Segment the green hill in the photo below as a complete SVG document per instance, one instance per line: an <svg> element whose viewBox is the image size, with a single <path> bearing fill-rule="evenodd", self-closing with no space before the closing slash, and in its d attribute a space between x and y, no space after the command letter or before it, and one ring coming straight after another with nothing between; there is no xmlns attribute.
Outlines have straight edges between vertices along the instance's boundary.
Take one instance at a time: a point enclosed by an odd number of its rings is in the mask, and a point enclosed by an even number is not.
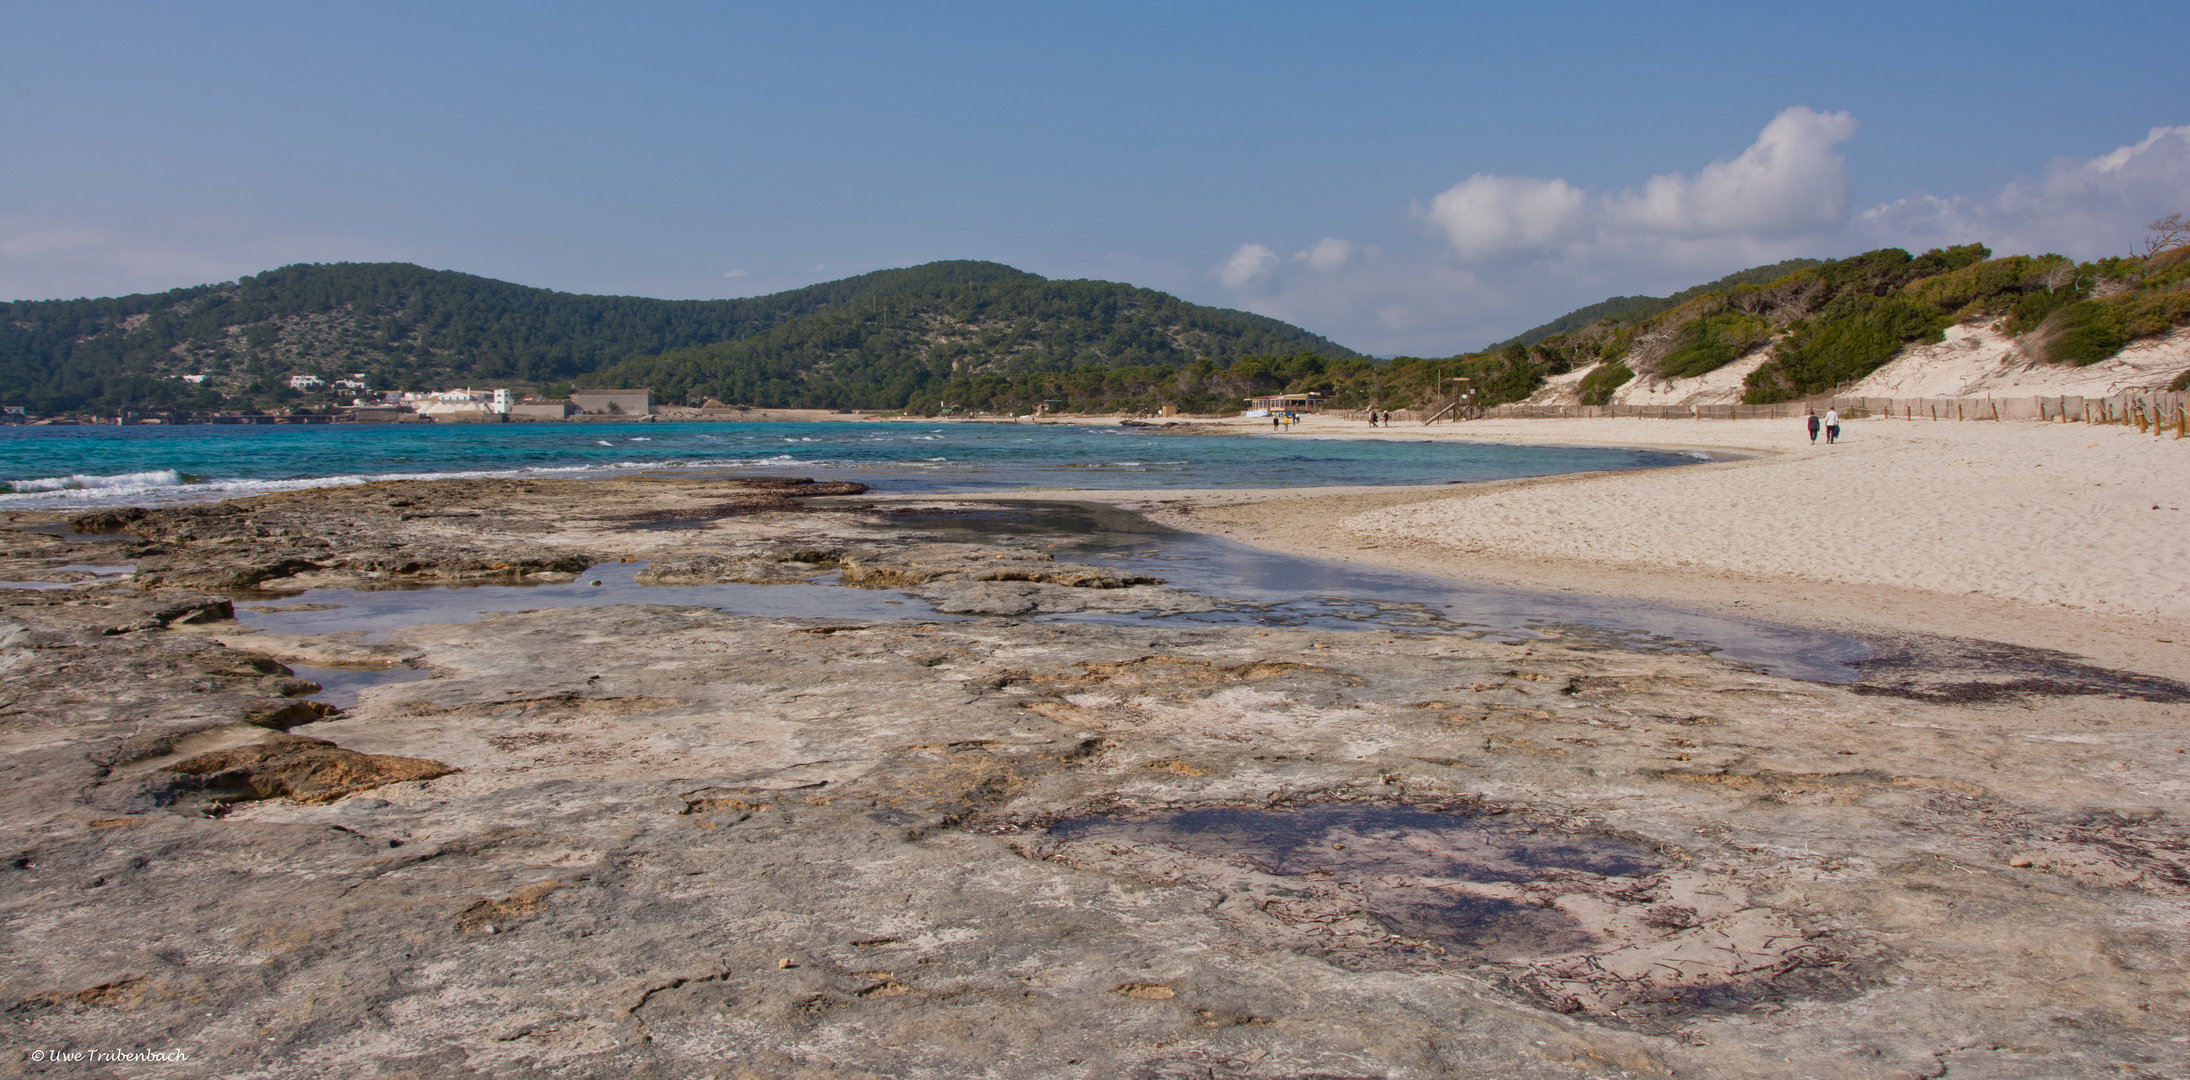
<svg viewBox="0 0 2190 1080"><path fill-rule="evenodd" d="M1258 315L1194 305L1157 291L1098 281L1050 281L1029 277L879 293L782 326L733 340L629 360L580 381L595 385L650 386L669 400L827 407L930 409L948 404L985 408L1099 396L1087 408L1104 408L1113 396L1102 388L1150 372L1167 374L1192 365L1227 369L1244 357L1302 352L1354 360L1358 354L1290 325Z"/></svg>
<svg viewBox="0 0 2190 1080"><path fill-rule="evenodd" d="M1194 305L1159 292L1099 281L1051 281L995 262L951 261L873 273L757 298L694 302L570 294L405 264L299 264L225 283L117 298L0 303L0 401L44 413L128 407L195 410L325 406L331 395L299 395L287 387L292 374L342 379L361 372L375 389L424 389L466 384L543 387L562 383L651 385L662 400L784 406L893 408L939 399L950 380L1129 367L1179 368L1200 361L1226 367L1241 356L1306 352L1342 359L1357 355L1317 335L1259 315ZM205 375L196 385L176 376Z"/></svg>

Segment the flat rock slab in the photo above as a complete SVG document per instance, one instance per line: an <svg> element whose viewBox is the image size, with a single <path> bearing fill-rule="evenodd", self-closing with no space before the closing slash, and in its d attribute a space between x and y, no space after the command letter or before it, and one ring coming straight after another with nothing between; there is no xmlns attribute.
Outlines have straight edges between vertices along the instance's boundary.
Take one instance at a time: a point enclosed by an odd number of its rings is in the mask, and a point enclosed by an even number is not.
<svg viewBox="0 0 2190 1080"><path fill-rule="evenodd" d="M857 622L761 617L659 603L526 611L358 637L242 634L223 596L96 586L0 596L0 1028L11 1046L187 1052L146 1075L1151 1077L2098 1076L2183 1071L2190 1023L2190 849L2180 782L2188 722L2167 695L2029 688L1971 695L1814 684L1763 676L1699 654L1638 651L1577 637L1505 642L1444 630L1025 620L1059 598L1143 603L1166 587L981 576L986 568L1073 573L1020 547L945 551L817 526L807 514L734 518L689 557L786 565L757 546L863 548L943 606L1033 607L994 619ZM309 686L287 663L421 664L433 678L367 687L348 709L276 720ZM90 1065L14 1060L22 1075L107 1076ZM667 548L616 548L606 528L584 534L614 556L670 558ZM655 506L712 496L670 488Z"/></svg>

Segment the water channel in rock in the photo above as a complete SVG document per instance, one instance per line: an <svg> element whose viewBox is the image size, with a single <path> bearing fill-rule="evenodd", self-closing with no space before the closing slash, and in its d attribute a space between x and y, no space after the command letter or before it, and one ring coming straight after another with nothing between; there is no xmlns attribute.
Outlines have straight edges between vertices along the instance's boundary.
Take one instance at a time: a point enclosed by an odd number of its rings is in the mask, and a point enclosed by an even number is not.
<svg viewBox="0 0 2190 1080"><path fill-rule="evenodd" d="M1061 559L1125 567L1162 578L1172 587L1241 602L1225 610L1167 617L1180 622L1277 624L1334 630L1387 629L1409 625L1532 635L1549 633L1600 638L1612 647L1708 652L1780 676L1827 682L1854 682L1859 674L1850 664L1871 654L1865 642L1844 635L1700 613L1643 600L1513 589L1272 552L1219 537L1170 529L1134 513L1102 504L998 500L986 509L892 513L890 526L947 541L982 543L1002 538L1062 538L1051 550ZM1082 613L1041 617L1058 621L1140 621L1130 615Z"/></svg>
<svg viewBox="0 0 2190 1080"><path fill-rule="evenodd" d="M1212 536L1169 529L1131 512L1096 503L1001 501L963 508L916 508L883 512L881 531L894 539L973 543L1042 543L1062 560L1123 567L1164 579L1168 586L1224 600L1219 610L1168 616L1088 612L1038 616L1038 620L1071 622L1283 625L1333 631L1400 629L1597 639L1608 648L1710 652L1776 675L1845 683L1857 677L1849 663L1869 654L1864 642L1840 635L1709 615L1642 601L1504 588L1275 553ZM469 621L489 612L638 603L718 608L745 615L870 621L955 620L917 597L899 591L836 587L830 574L809 585L648 586L633 580L644 562L597 564L570 583L360 590L322 589L238 604L238 618L252 627L289 634L372 633L408 626ZM362 674L322 699L348 698L373 680Z"/></svg>

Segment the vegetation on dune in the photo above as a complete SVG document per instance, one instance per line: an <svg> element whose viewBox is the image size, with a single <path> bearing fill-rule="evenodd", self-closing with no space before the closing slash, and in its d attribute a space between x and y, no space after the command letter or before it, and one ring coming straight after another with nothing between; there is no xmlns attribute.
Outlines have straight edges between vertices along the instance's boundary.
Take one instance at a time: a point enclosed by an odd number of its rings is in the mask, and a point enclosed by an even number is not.
<svg viewBox="0 0 2190 1080"><path fill-rule="evenodd" d="M1656 372L1667 377L1691 377L1705 374L1730 362L1770 337L1768 324L1761 318L1741 311L1727 311L1720 314L1693 318L1681 328L1676 347L1657 362Z"/></svg>
<svg viewBox="0 0 2190 1080"><path fill-rule="evenodd" d="M1583 377L1578 385L1580 403L1586 405L1603 405L1609 403L1612 393L1634 378L1634 372L1623 363L1613 361L1599 366Z"/></svg>
<svg viewBox="0 0 2190 1080"><path fill-rule="evenodd" d="M2006 334L2021 335L2044 360L2085 365L2111 357L2127 344L2190 322L2190 233L2178 215L2152 224L2153 237L2142 255L2080 263L2059 255L1994 257L1983 245L1961 245L1913 255L1899 248L1882 249L1839 260L1812 262L1767 278L1772 268L1757 268L1670 298L1660 308L1608 300L1622 312L1575 327L1573 316L1546 325L1561 328L1536 340L1458 361L1465 367L1495 355L1506 368L1484 403L1519 400L1547 378L1589 361L1605 361L1577 386L1585 404L1605 403L1613 391L1632 378L1687 378L1707 373L1761 347L1771 350L1744 381L1744 402L1768 403L1833 391L1877 370L1910 344L1938 340L1956 323L1989 322ZM1534 385L1520 375L1523 364L1535 374Z"/></svg>
<svg viewBox="0 0 2190 1080"><path fill-rule="evenodd" d="M2134 339L2162 334L2190 320L2190 246L2154 247L2144 255L2078 263L2061 255L1992 257L1976 244L1911 258L1894 248L1797 274L1772 287L1809 293L1770 361L1749 377L1745 400L1757 404L1831 390L1873 372L1909 342L1938 341L1946 328L1962 322L1991 321L2005 334L2026 335L2044 360L2083 365L2109 358ZM1843 264L1859 262L1861 272L1837 272Z"/></svg>

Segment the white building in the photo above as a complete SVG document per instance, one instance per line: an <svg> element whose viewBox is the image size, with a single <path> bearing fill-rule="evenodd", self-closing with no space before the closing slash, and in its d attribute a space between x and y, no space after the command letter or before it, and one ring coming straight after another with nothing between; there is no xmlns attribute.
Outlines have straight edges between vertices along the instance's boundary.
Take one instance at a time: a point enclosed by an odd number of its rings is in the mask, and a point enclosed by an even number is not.
<svg viewBox="0 0 2190 1080"><path fill-rule="evenodd" d="M462 390L449 390L431 393L406 393L401 396L402 403L413 405L419 415L449 419L475 419L505 417L510 413L514 404L514 395L508 390L478 391L467 388Z"/></svg>
<svg viewBox="0 0 2190 1080"><path fill-rule="evenodd" d="M408 404L466 405L479 403L489 396L466 388L431 392L406 392L401 395L401 402Z"/></svg>
<svg viewBox="0 0 2190 1080"><path fill-rule="evenodd" d="M317 376L307 375L292 375L289 379L289 385L292 389L301 390L315 389L325 385L324 381Z"/></svg>
<svg viewBox="0 0 2190 1080"><path fill-rule="evenodd" d="M207 378L205 374L184 374L176 377L187 383L195 385L204 383Z"/></svg>

